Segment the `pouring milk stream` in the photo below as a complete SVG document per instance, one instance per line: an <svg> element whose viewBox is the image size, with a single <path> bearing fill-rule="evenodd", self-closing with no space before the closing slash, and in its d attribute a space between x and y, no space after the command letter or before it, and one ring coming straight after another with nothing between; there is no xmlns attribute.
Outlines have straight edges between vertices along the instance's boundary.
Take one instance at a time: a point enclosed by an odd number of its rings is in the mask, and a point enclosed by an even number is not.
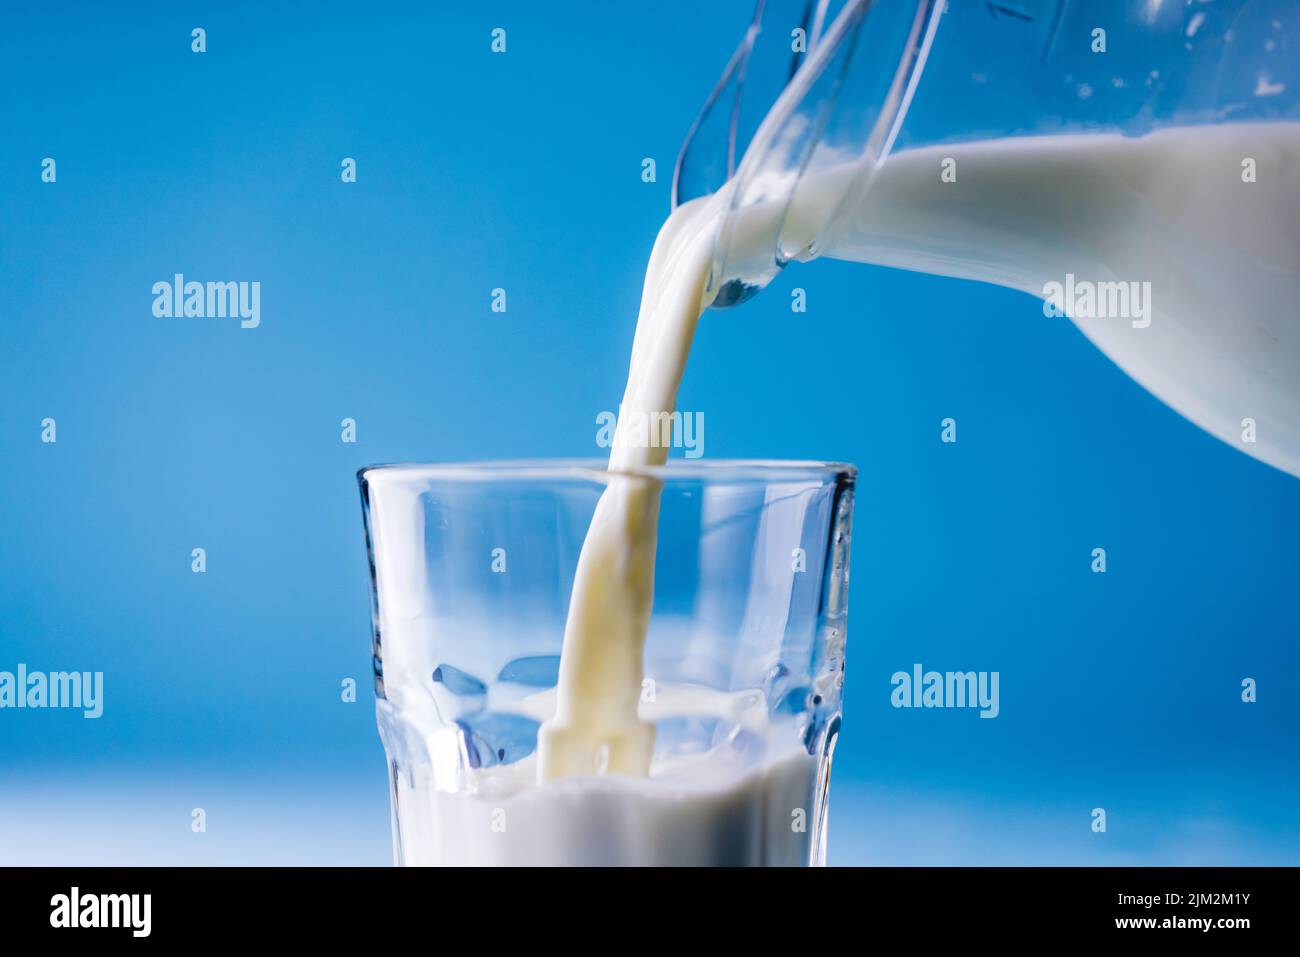
<svg viewBox="0 0 1300 957"><path fill-rule="evenodd" d="M884 157L906 109L919 68L893 84L894 114L880 113L873 156L835 158L833 149L792 172L747 153L739 169L716 193L680 205L663 225L648 265L620 422L609 464L612 474L663 464L668 450L633 433L630 425L673 410L697 322L730 277L723 263L761 260L776 241L804 259L816 254L1007 285L1047 299L1044 314L1066 315L1138 382L1207 430L1281 469L1300 475L1300 236L1300 123L1289 120L1164 125L1137 136L1092 132L1007 137L905 149ZM652 601L658 496L653 481L611 484L599 502L579 561L564 639L556 711L539 733L538 780L604 773L645 777L650 771L655 729L638 715L643 649ZM754 136L750 149L774 150L794 108L789 87ZM928 45L942 8L921 3L908 42ZM827 38L845 37L867 4L850 4ZM1248 445L1240 441L1247 419L1259 430ZM833 65L833 51L822 49L821 67ZM1255 177L1242 179L1247 157Z"/></svg>

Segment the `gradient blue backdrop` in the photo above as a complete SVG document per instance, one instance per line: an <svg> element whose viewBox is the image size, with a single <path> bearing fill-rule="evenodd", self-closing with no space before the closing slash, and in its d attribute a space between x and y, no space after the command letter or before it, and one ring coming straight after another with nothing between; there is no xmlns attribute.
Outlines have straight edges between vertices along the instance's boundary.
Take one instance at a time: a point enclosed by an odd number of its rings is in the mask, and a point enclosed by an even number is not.
<svg viewBox="0 0 1300 957"><path fill-rule="evenodd" d="M623 6L322 4L278 10L267 4L6 5L0 19L0 668L105 671L106 713L0 711L0 862L388 862L385 770L367 687L370 624L355 468L372 462L596 454L594 414L619 401L646 254L669 206L670 168L683 135L747 21L750 0ZM707 457L825 457L860 465L846 712L832 793L833 862L1298 863L1300 483L1210 438L1137 387L1064 320L1045 320L1036 301L1007 289L823 261L790 270L753 303L704 317L680 405L705 412ZM912 666L1001 671L1001 715L891 709L889 675ZM152 317L150 286L173 275L262 282L262 325ZM508 28L508 54L488 52L492 27ZM939 421L957 418L959 443L940 444ZM791 286L808 289L807 314L789 311ZM490 312L490 289L508 289L509 313ZM1094 546L1109 550L1108 574L1089 572ZM340 680L359 678L360 701L340 701ZM340 443L341 418L357 419L359 442ZM58 419L58 444L39 442L44 417ZM1258 679L1259 703L1240 702L1244 676ZM190 52L192 27L207 29L208 53ZM358 183L340 182L342 157L357 159ZM207 548L207 574L190 573L193 547ZM659 182L640 181L644 156L657 158ZM1107 834L1089 830L1095 806L1110 814ZM191 808L207 810L208 832L191 833ZM58 160L57 184L39 180L45 156ZM928 121L961 105L930 98Z"/></svg>

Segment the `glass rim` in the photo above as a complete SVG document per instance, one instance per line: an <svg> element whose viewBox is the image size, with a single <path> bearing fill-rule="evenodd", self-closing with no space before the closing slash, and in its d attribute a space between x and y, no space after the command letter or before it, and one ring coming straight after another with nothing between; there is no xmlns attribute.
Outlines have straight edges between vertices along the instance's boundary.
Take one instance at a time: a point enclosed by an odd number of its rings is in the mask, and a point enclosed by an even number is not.
<svg viewBox="0 0 1300 957"><path fill-rule="evenodd" d="M439 463L408 462L375 464L359 468L356 474L359 482L368 483L378 479L408 479L467 483L501 481L578 481L605 484L611 477L618 476L665 481L766 482L817 479L852 482L857 476L857 467L850 463L809 460L743 459L671 459L664 465L610 470L604 458L538 458Z"/></svg>

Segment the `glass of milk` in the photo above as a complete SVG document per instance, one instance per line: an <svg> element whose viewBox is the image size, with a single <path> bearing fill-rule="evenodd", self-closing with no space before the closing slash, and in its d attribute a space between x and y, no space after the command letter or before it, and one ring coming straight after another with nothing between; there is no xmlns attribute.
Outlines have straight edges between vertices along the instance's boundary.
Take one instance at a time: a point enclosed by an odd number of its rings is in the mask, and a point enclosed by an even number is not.
<svg viewBox="0 0 1300 957"><path fill-rule="evenodd" d="M406 865L804 865L824 863L830 764L840 724L854 468L813 462L737 462L679 459L662 466L610 471L597 460L378 466L359 472L372 576L373 650L378 723L389 763L395 862ZM652 603L641 661L629 662L636 714L653 743L647 775L613 773L597 761L591 772L543 780L538 771L538 730L555 712L560 656L579 555L600 498L608 490L626 493L657 520Z"/></svg>

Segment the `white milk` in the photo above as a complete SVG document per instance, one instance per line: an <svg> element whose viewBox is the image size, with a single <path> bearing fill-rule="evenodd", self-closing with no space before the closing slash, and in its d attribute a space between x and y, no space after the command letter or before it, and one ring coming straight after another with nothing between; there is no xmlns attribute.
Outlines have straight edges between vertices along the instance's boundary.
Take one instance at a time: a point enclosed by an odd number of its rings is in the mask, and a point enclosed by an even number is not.
<svg viewBox="0 0 1300 957"><path fill-rule="evenodd" d="M404 709L402 721L381 723L389 751L401 755L392 797L401 819L394 835L397 860L406 865L805 865L822 860L824 844L815 809L824 799L824 784L817 779L817 760L799 745L802 729L798 716L772 716L769 702L760 690L726 692L695 686L663 683L652 700L640 704L639 719L647 725L686 717L719 719L733 731L710 751L658 755L645 778L623 774L569 776L538 785L536 755L511 764L476 768L465 766L460 733L423 709ZM557 692L553 689L495 706L539 721L554 715ZM743 733L747 746L736 748L731 737Z"/></svg>
<svg viewBox="0 0 1300 957"><path fill-rule="evenodd" d="M536 756L504 767L464 768L457 731L431 723L419 730L420 742L408 752L430 756L427 764L412 760L394 783L394 800L402 812L395 838L399 860L406 864L477 865L573 864L578 865L805 865L820 860L823 852L815 809L820 799L816 759L801 746L802 730L796 718L770 719L770 704L759 691L730 695L701 688L659 687L653 701L642 702L643 648L651 610L660 486L652 480L613 475L595 510L579 559L562 650L558 688L514 706L516 712L542 721ZM654 412L672 412L698 318L708 304L705 292L724 195L679 207L662 227L648 266L628 379L610 461L611 472L664 464L668 449L628 431L633 423L652 423ZM726 740L707 753L669 756L652 763L656 720L708 716L724 717L762 743L758 755L740 756ZM408 710L403 721L408 727L420 719ZM390 753L404 745L389 740Z"/></svg>
<svg viewBox="0 0 1300 957"><path fill-rule="evenodd" d="M810 809L814 798L816 761L805 753L788 753L785 757L727 781L700 763L683 762L676 774L671 763L649 780L618 776L565 778L537 788L532 759L492 771L517 773L484 774L483 790L473 797L399 785L396 798L416 811L403 818L420 826L400 834L402 861L408 865L479 866L802 866L810 863L811 834L792 826L791 809Z"/></svg>
<svg viewBox="0 0 1300 957"><path fill-rule="evenodd" d="M931 147L889 157L829 252L830 256L1001 284L1043 297L1045 283L1150 282L1150 312L1144 317L1075 318L1081 330L1135 380L1187 418L1229 444L1296 476L1300 469L1300 123L1214 125L1166 129L1138 138L1104 135L1045 136ZM956 161L957 182L941 183L939 173L945 157ZM1242 182L1244 158L1255 160L1256 183ZM1243 441L1243 418L1256 422L1255 443ZM867 315L851 321L899 321Z"/></svg>
<svg viewBox="0 0 1300 957"><path fill-rule="evenodd" d="M833 256L1004 284L1041 296L1050 281L1151 283L1148 317L1076 318L1087 335L1147 388L1206 429L1270 463L1300 475L1300 325L1295 318L1300 230L1300 144L1295 123L1171 129L1134 140L1105 135L1040 137L927 148L891 156L831 247ZM791 809L813 810L815 760L795 747L792 728L768 728L769 751L760 766L729 770L716 754L652 763L655 716L639 706L644 641L651 607L659 498L654 483L613 479L595 512L575 578L555 700L547 703L536 761L473 772L468 790L440 794L418 781L397 785L397 801L414 804L427 828L409 829L398 838L408 863L803 863L810 860L809 838L790 828ZM638 413L671 412L700 314L727 190L679 208L662 227L647 270L620 427ZM847 167L805 178L786 217L785 236L818 236L849 171ZM771 242L776 210L759 204L734 215L733 249ZM667 450L621 436L609 460L614 471L663 464ZM1241 418L1257 421L1257 444L1241 445ZM957 183L943 183L938 175L943 158L956 159ZM1242 157L1256 159L1258 183L1241 182Z"/></svg>
<svg viewBox="0 0 1300 957"><path fill-rule="evenodd" d="M401 776L395 784L395 799L402 810L402 829L395 835L401 862L407 865L480 866L572 865L577 866L804 866L821 859L813 812L818 798L817 759L793 746L798 730L784 727L786 743L769 752L763 761L747 768L736 765L724 745L708 753L668 758L655 764L648 778L617 775L567 777L538 786L533 756L515 764L467 771L469 791L439 792L423 776Z"/></svg>
<svg viewBox="0 0 1300 957"><path fill-rule="evenodd" d="M651 611L660 491L653 482L615 477L598 503L579 559L562 648L557 713L542 727L539 738L539 773L542 781L572 775L610 773L643 777L648 773L654 741L654 728L637 717L643 672L643 645ZM609 465L611 472L664 464L668 448L629 434L629 423L652 420L655 413L672 412L699 316L708 305L705 294L722 200L722 194L679 206L662 227L649 260L632 352L629 374Z"/></svg>
<svg viewBox="0 0 1300 957"><path fill-rule="evenodd" d="M1281 468L1300 475L1300 322L1295 318L1300 261L1300 125L1278 123L1201 126L1162 130L1137 139L1098 134L1020 138L934 147L895 154L886 162L829 251L835 257L989 281L1043 295L1046 283L1138 283L1124 314L1076 320L1084 332L1147 388L1212 433ZM615 483L601 499L580 558L563 649L557 715L542 729L540 768L542 780L601 771L644 776L649 766L654 730L637 719L643 642L650 612L658 494L644 483ZM725 193L682 206L668 219L656 243L647 272L622 414L672 412L704 294ZM815 237L851 169L847 166L804 179L786 216L785 235ZM759 204L734 217L733 248L771 240L774 209ZM668 450L633 442L611 454L611 471L664 463ZM1257 424L1255 444L1241 443L1243 417ZM1242 182L1242 158L1255 159L1257 182ZM942 182L943 160L955 160L956 182Z"/></svg>

